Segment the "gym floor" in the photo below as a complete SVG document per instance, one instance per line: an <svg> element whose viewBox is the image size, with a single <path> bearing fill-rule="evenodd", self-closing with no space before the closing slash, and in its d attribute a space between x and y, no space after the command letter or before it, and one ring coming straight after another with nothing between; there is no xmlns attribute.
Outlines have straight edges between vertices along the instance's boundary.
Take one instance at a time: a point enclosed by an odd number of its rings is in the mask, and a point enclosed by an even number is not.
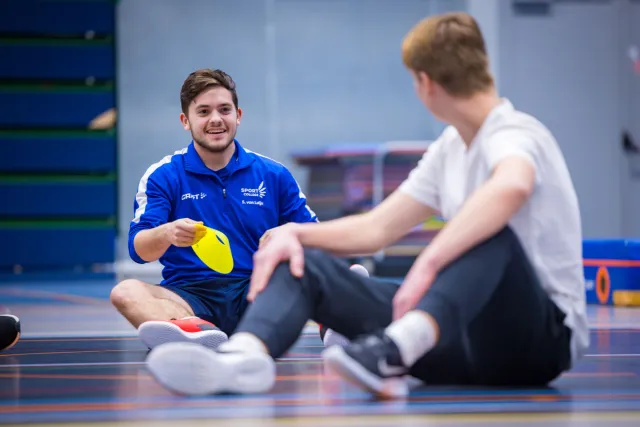
<svg viewBox="0 0 640 427"><path fill-rule="evenodd" d="M544 423L548 426L637 426L640 422L640 309L590 307L589 313L592 330L592 344L587 356L570 372L561 377L548 389L522 390L498 389L427 388L415 390L406 400L381 402L325 373L319 355L323 347L314 326L310 325L291 352L278 363L278 382L271 394L255 396L184 397L172 395L156 383L146 370L144 363L147 350L136 338L135 332L109 304L108 296L113 280L90 280L79 282L35 282L3 283L0 287L0 312L9 311L21 318L23 333L21 341L9 351L0 353L0 425L67 425L80 423L84 426L155 426L174 425L178 419L181 426L278 426L283 425L326 426L460 426L464 425L487 426L507 425L534 426Z"/></svg>

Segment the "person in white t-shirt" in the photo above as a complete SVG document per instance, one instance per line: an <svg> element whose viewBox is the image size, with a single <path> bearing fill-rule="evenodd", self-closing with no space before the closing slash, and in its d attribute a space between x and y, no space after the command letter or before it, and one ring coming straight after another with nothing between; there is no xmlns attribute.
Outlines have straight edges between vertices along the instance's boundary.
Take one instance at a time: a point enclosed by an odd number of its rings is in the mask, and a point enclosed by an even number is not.
<svg viewBox="0 0 640 427"><path fill-rule="evenodd" d="M275 360L294 344L308 319L313 319L351 340L347 345L327 348L322 355L329 368L370 392L385 396L407 392L405 377L411 376L426 384L490 386L545 386L573 367L588 346L579 204L563 155L551 132L535 118L515 109L511 102L499 96L490 73L484 39L475 20L467 13L458 12L426 17L409 32L402 45L402 59L413 78L417 95L434 116L449 125L397 191L368 213L315 224L289 224L274 231L268 242L257 253L248 297L253 303L232 338L216 351L193 345L179 343L156 347L146 359L150 371L164 387L183 394L252 393L269 391L275 380ZM357 275L337 256L360 253L373 253L397 240L437 212L449 222L419 256L401 284Z"/></svg>

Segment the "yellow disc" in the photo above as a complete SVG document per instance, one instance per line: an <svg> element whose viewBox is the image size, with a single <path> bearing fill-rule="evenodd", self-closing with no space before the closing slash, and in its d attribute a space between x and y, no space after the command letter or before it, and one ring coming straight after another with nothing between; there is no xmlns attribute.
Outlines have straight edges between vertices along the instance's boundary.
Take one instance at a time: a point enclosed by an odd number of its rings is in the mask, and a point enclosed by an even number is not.
<svg viewBox="0 0 640 427"><path fill-rule="evenodd" d="M194 251L201 261L211 269L222 274L228 274L234 269L234 262L228 237L220 231L198 224L196 243L192 245Z"/></svg>

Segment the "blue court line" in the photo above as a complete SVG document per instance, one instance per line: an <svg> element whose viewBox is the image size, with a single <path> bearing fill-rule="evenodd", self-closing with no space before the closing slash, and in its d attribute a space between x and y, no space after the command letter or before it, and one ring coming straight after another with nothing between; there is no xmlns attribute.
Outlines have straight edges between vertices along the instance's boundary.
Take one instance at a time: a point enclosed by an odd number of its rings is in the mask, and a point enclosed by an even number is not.
<svg viewBox="0 0 640 427"><path fill-rule="evenodd" d="M492 415L491 412L499 412L502 416L511 415L516 417L536 414L545 415L548 411L557 415L564 414L568 416L586 413L595 415L599 413L617 420L616 414L612 411L629 411L626 415L629 420L636 420L640 414L637 410L637 401L633 402L591 402L576 406L574 401L561 406L556 405L551 412L546 404L515 405L509 408L502 405L464 404L459 407L453 408L449 405L431 404L418 407L397 402L398 409L379 402L345 406L343 404L327 406L323 404L308 406L293 405L289 406L250 406L240 408L236 407L172 407L170 412L165 408L137 408L129 410L109 411L111 410L92 411L3 414L3 422L19 422L60 421L64 422L75 421L123 421L126 413L126 420L142 420L147 421L165 419L187 419L214 418L242 420L272 418L282 418L295 417L294 421L299 421L299 417L323 417L319 420L324 425L331 425L332 417L350 415L361 416L365 410L368 417L372 415L388 417L391 424L402 423L402 416L413 415L423 416L426 423L430 415L483 414ZM486 421L479 417L478 422ZM464 422L474 423L473 419ZM514 418L506 421L515 422ZM426 409L429 413L425 414Z"/></svg>
<svg viewBox="0 0 640 427"><path fill-rule="evenodd" d="M551 397L559 399L555 401L543 401L547 404L568 401L577 402L570 399L604 395L611 396L618 400L620 396L626 396L631 395L640 396L640 392L636 389L623 388L611 389L563 389L559 388L541 389L482 389L470 390L462 388L458 389L434 390L418 390L412 391L408 398L407 404L437 403L446 404L461 403L461 397L493 399L497 396L505 396L505 400L487 402L483 403L509 403L508 396L518 403L522 402L521 398ZM319 394L316 390L311 392L284 393L241 395L219 395L203 397L173 396L175 395L146 397L134 396L129 398L113 397L85 397L75 396L71 399L61 398L46 398L20 399L20 405L26 410L31 406L70 404L121 404L174 403L181 402L188 404L209 403L219 401L247 402L247 404L254 404L264 400L291 400L295 401L313 399L321 400L328 396L335 396L335 393ZM353 386L348 387L354 391L340 392L338 398L343 401L370 398L370 394L359 390ZM9 400L4 400L0 402L0 407L13 407L16 403ZM432 398L446 399L456 397L455 401L442 402L428 401ZM629 399L636 402L640 409L640 398ZM345 381L335 380L342 385L348 385ZM540 403L540 401L531 401L528 403ZM466 404L475 402L462 402ZM414 399L426 399L418 401Z"/></svg>

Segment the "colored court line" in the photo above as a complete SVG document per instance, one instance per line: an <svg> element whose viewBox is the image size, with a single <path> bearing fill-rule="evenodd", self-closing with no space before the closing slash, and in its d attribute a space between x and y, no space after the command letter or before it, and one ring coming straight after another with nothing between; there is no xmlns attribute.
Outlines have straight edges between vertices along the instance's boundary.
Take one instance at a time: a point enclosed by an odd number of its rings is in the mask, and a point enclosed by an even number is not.
<svg viewBox="0 0 640 427"><path fill-rule="evenodd" d="M640 354L637 354L632 353L628 354L588 354L583 357L596 358L608 358L606 357L615 358L640 358Z"/></svg>
<svg viewBox="0 0 640 427"><path fill-rule="evenodd" d="M585 378L603 378L626 377L637 377L637 374L633 372L567 372L562 375L562 377Z"/></svg>
<svg viewBox="0 0 640 427"><path fill-rule="evenodd" d="M77 367L120 366L124 366L128 365L132 366L141 365L139 366L145 365L145 361L135 362L83 362L77 363L73 362L69 363L33 363L11 364L0 364L0 369L5 368L46 368L69 367ZM316 364L321 362L321 358L316 358L312 359L309 358L305 359L278 359L277 363L281 365L302 364Z"/></svg>
<svg viewBox="0 0 640 427"><path fill-rule="evenodd" d="M31 342L65 342L63 343L78 341L82 342L105 341L127 341L140 340L136 335L131 337L102 337L98 338L86 337L59 338L29 338L28 341Z"/></svg>
<svg viewBox="0 0 640 427"><path fill-rule="evenodd" d="M606 259L583 259L583 266L596 267L640 267L640 260L628 260Z"/></svg>
<svg viewBox="0 0 640 427"><path fill-rule="evenodd" d="M0 406L0 414L6 414L44 412L80 412L105 410L114 411L129 411L147 409L166 408L167 402L160 401L152 402L129 401L131 402L105 402L41 404L40 403L32 404L23 402L19 405ZM428 395L426 396L411 396L405 400L409 403L503 403L516 401L526 403L536 402L543 396L485 395L440 396ZM264 395L257 403L264 403L265 399L269 401L269 406L296 406L319 405L325 404L328 398L333 398L342 402L353 401L369 401L361 396L352 399L336 398L330 395L308 397L282 398L272 395ZM244 407L256 403L249 399L230 400L226 399L207 399L199 401L187 399L179 399L180 409L193 408ZM640 394L623 394L617 395L609 393L605 394L584 396L576 395L570 396L570 401L574 403L579 400L589 403L595 400L600 401L640 400ZM552 401L562 401L561 396L551 396ZM174 407L179 401L173 401Z"/></svg>
<svg viewBox="0 0 640 427"><path fill-rule="evenodd" d="M25 356L48 355L73 354L101 353L124 352L131 352L131 349L103 349L99 350L87 350L65 351L47 352L25 353L10 353L0 354L0 357L12 357Z"/></svg>
<svg viewBox="0 0 640 427"><path fill-rule="evenodd" d="M44 363L22 364L0 364L0 369L7 368L47 368L70 367L85 367L116 366L125 366L129 365L134 366L138 365L142 366L146 363L142 361L140 362L96 362L66 363Z"/></svg>
<svg viewBox="0 0 640 427"><path fill-rule="evenodd" d="M132 380L137 381L144 380L155 381L152 376L144 373L140 374L42 374L30 374L21 372L15 373L4 374L0 372L0 378L13 379L23 378L24 379L51 379L82 380L100 380L111 381ZM334 375L324 374L308 374L304 375L277 375L276 381L323 381L321 382L341 381L340 377ZM581 372L579 373L566 373L562 377L589 378L609 378L638 377L634 372ZM14 367L21 367L21 365L17 365ZM1 364L0 368L4 368Z"/></svg>
<svg viewBox="0 0 640 427"><path fill-rule="evenodd" d="M179 409L218 407L261 405L266 403L286 406L293 402L297 407L302 404L325 403L329 400L345 403L360 403L365 405L379 402L366 393L353 389L353 391L342 392L338 395L320 390L306 392L253 395L246 396L228 395L193 397L181 397L168 393L160 395L155 394L140 396L119 396L114 398L74 396L71 402L68 398L40 398L22 399L21 403L26 413L31 406L80 405L84 406L113 404L122 405L136 404L136 405L169 403ZM430 404L461 404L498 405L505 403L535 404L541 402L562 404L563 403L580 403L585 404L596 403L619 402L625 399L632 401L638 400L636 395L629 395L627 389L603 390L582 390L582 394L575 393L563 394L555 394L546 390L540 392L514 389L507 392L503 390L482 390L478 391L461 389L452 392L424 391L395 401L411 404L414 409ZM15 407L14 402L0 402L0 407ZM580 402L575 401L578 397Z"/></svg>
<svg viewBox="0 0 640 427"><path fill-rule="evenodd" d="M36 374L18 373L4 374L0 372L0 378L18 378L41 379L56 379L79 380L110 380L114 381L118 380L154 380L152 376L147 374L138 375L116 374ZM278 375L275 380L280 381L322 381L331 380L329 381L339 380L339 377L322 374L308 374L304 375ZM636 375L632 373L630 375Z"/></svg>
<svg viewBox="0 0 640 427"><path fill-rule="evenodd" d="M308 427L325 427L340 426L349 427L364 426L379 427L414 426L425 425L430 426L455 424L460 425L481 423L486 424L490 423L501 424L557 422L565 421L576 427L578 422L635 421L640 417L640 411L625 411L623 412L588 412L546 413L468 414L432 414L410 415L344 416L345 415L334 416L274 418L260 418L206 419L176 420L123 421L111 422L84 422L82 425L106 427L138 427L157 426L162 427L179 425L183 427L201 426L232 427L249 426L253 425L262 427L298 425ZM23 424L24 427L69 427L68 423L47 423L45 424Z"/></svg>
<svg viewBox="0 0 640 427"><path fill-rule="evenodd" d="M102 306L107 305L111 305L109 301L104 299L67 294L54 292L21 289L15 288L0 288L0 294L16 296L39 298L49 298L53 300L69 302L80 304L98 305Z"/></svg>

